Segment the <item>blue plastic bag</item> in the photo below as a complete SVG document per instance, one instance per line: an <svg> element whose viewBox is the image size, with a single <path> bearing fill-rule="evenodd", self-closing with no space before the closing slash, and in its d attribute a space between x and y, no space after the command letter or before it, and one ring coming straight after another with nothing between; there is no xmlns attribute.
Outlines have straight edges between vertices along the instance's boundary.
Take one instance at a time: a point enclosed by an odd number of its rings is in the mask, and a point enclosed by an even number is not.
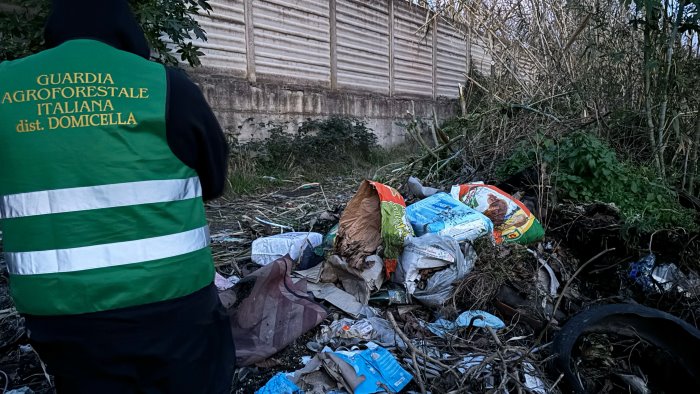
<svg viewBox="0 0 700 394"><path fill-rule="evenodd" d="M280 372L272 377L264 386L256 391L255 394L300 394L304 392L301 389L288 379L285 373Z"/></svg>
<svg viewBox="0 0 700 394"><path fill-rule="evenodd" d="M493 232L493 224L489 218L462 203L446 193L438 193L415 203L406 208L406 215L415 232L418 236L428 233L435 233L451 237L459 241L472 240Z"/></svg>
<svg viewBox="0 0 700 394"><path fill-rule="evenodd" d="M369 394L382 392L386 392L385 388L392 393L399 393L412 379L412 375L404 369L400 365L389 351L381 347L377 347L359 352L350 355L345 352L336 352L335 354L353 367L357 374L365 377L364 381L354 389L354 394Z"/></svg>

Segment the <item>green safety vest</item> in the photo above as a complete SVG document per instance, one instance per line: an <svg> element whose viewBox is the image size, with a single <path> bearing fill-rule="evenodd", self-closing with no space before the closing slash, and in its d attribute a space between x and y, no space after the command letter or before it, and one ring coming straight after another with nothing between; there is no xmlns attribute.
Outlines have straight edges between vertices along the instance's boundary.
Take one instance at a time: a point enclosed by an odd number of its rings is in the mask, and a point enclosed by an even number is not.
<svg viewBox="0 0 700 394"><path fill-rule="evenodd" d="M199 179L195 171L184 164L171 152L166 139L166 73L163 66L97 41L80 39L66 42L59 46L19 60L0 63L0 225L2 229L5 257L10 277L10 289L19 312L34 315L59 315L95 312L162 301L188 295L211 283L214 272Z"/></svg>

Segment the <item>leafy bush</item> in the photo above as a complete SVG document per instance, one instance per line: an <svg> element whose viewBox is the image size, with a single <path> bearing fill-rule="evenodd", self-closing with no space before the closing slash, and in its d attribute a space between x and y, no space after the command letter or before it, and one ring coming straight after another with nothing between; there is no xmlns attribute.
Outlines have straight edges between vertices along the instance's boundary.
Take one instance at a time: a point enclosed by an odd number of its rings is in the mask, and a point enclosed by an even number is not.
<svg viewBox="0 0 700 394"><path fill-rule="evenodd" d="M194 17L199 13L204 13L213 10L208 0L129 0L132 9L154 53L154 59L167 65L179 65L176 55L191 66L201 66L200 57L204 54L192 43L192 39L206 40L206 34ZM26 56L44 49L43 34L43 27L51 5L50 0L11 0L6 7L12 11L0 13L0 60L10 60Z"/></svg>
<svg viewBox="0 0 700 394"><path fill-rule="evenodd" d="M269 135L266 139L244 143L234 142L231 146L229 179L229 191L235 194L246 194L271 186L279 185L279 179L294 175L301 175L312 180L317 180L321 177L331 175L348 174L358 169L367 169L382 161L385 155L379 154L385 151L377 145L377 138L364 122L349 118L334 117L320 120L309 120L303 124L293 133L288 132L286 123L263 123L258 126L268 128Z"/></svg>
<svg viewBox="0 0 700 394"><path fill-rule="evenodd" d="M649 167L619 161L614 150L596 136L588 133L577 132L557 140L539 135L534 140L523 144L497 171L501 178L537 164L544 164L551 174L551 182L560 198L583 202L602 202L615 204L620 211L625 222L624 229L647 233L658 229L673 228L697 229L695 211L681 207L677 194L660 180L656 180L654 172Z"/></svg>
<svg viewBox="0 0 700 394"><path fill-rule="evenodd" d="M260 153L257 159L261 169L274 173L285 172L292 170L305 169L309 171L318 173L333 172L343 172L359 166L370 164L376 159L381 149L377 144L377 138L365 123L356 119L337 117L332 117L327 119L309 120L301 125L295 133L287 133L284 125L270 123L269 137L262 141L248 143L245 148L254 150Z"/></svg>

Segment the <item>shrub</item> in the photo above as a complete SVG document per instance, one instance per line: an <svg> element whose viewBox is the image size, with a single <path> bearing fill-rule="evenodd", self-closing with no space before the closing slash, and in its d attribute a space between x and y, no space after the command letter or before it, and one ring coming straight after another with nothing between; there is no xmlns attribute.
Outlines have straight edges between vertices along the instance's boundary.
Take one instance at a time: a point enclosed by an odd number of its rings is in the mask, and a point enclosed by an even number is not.
<svg viewBox="0 0 700 394"><path fill-rule="evenodd" d="M555 192L559 198L583 202L601 202L614 204L620 211L624 221L623 229L646 233L660 229L683 228L690 230L697 229L695 211L681 206L676 193L661 180L656 179L654 171L648 167L618 160L615 151L600 139L590 133L576 132L563 137L557 140L539 135L532 140L521 145L510 158L503 163L497 172L501 178L537 164L545 164L551 174L551 184L555 186Z"/></svg>
<svg viewBox="0 0 700 394"><path fill-rule="evenodd" d="M266 139L242 144L235 142L231 146L229 181L229 190L235 194L251 193L264 187L278 185L279 179L294 175L301 175L313 179L329 175L348 174L358 169L367 169L383 159L383 149L377 145L377 138L364 122L350 118L332 117L327 119L317 120L307 120L293 133L287 132L287 124L270 122L259 126L268 128L269 135Z"/></svg>
<svg viewBox="0 0 700 394"><path fill-rule="evenodd" d="M262 141L253 142L246 144L246 148L255 150L261 154L257 159L261 169L272 173L276 173L301 170L314 173L341 172L348 172L357 167L374 163L381 149L377 144L377 138L365 123L356 119L337 117L332 117L327 119L309 120L301 125L294 134L286 132L284 125L269 123L269 137Z"/></svg>

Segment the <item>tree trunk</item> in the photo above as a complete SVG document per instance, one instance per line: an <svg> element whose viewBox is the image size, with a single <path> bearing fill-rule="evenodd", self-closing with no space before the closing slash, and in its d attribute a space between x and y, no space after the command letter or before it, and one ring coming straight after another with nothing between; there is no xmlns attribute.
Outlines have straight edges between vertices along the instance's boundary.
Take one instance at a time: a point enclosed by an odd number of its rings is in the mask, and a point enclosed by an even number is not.
<svg viewBox="0 0 700 394"><path fill-rule="evenodd" d="M690 195L694 195L694 181L697 176L698 158L698 153L700 142L700 108L699 106L695 121L695 125L694 136L692 146L692 151L693 151L691 164L692 168L690 172L689 181L688 191Z"/></svg>
<svg viewBox="0 0 700 394"><path fill-rule="evenodd" d="M646 11L646 18L644 26L644 46L643 50L644 58L643 66L644 80L644 95L645 113L647 122L647 126L649 130L649 141L652 149L653 155L657 170L661 171L661 164L659 160L655 135L655 128L652 108L651 85L651 39L651 19L652 11L648 9Z"/></svg>
<svg viewBox="0 0 700 394"><path fill-rule="evenodd" d="M667 42L665 65L661 80L661 89L659 113L657 126L658 128L657 133L658 155L661 166L661 175L665 178L664 152L667 145L664 138L665 128L665 120L667 112L668 98L668 91L670 80L670 74L675 43L678 32L678 27L682 19L682 15L685 8L685 1L679 1L676 12L676 17L672 26L672 31Z"/></svg>

